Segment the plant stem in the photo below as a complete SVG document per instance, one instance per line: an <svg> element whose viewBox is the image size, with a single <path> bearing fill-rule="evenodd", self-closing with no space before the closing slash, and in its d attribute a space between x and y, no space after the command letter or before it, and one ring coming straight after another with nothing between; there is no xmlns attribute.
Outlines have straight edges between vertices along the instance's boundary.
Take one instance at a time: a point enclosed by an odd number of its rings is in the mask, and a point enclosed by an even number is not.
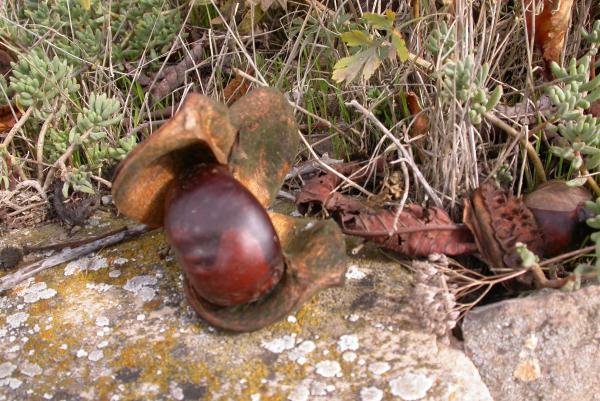
<svg viewBox="0 0 600 401"><path fill-rule="evenodd" d="M65 165L65 161L71 156L77 147L81 144L88 138L91 133L88 129L88 132L84 133L80 138L78 143L72 143L67 149L52 166L46 176L43 187L43 191L47 191L49 187L52 183L54 174L57 168Z"/></svg>
<svg viewBox="0 0 600 401"><path fill-rule="evenodd" d="M51 123L54 118L54 111L48 116L43 124L41 129L39 133L36 145L37 172L37 178L40 183L43 179L43 171L44 167L43 160L43 153L45 138L46 133Z"/></svg>
<svg viewBox="0 0 600 401"><path fill-rule="evenodd" d="M33 112L33 107L29 107L26 111L11 129L5 138L2 144L3 146L7 148L16 134L24 124Z"/></svg>
<svg viewBox="0 0 600 401"><path fill-rule="evenodd" d="M514 138L519 140L526 151L533 164L536 175L541 182L546 182L547 180L543 165L536 150L530 142L514 128L503 121L490 112L483 113L484 115L489 122L495 126L501 129Z"/></svg>
<svg viewBox="0 0 600 401"><path fill-rule="evenodd" d="M600 187L592 175L590 175L589 170L588 172L583 165L580 168L580 173L585 176L587 176L587 181L586 181L589 186L594 192L596 196L600 196Z"/></svg>
<svg viewBox="0 0 600 401"><path fill-rule="evenodd" d="M379 120L375 115L355 100L354 100L345 104L355 108L375 124L396 146L413 172L416 178L421 184L436 206L443 207L441 200L431 187L415 163L412 156L400 142Z"/></svg>

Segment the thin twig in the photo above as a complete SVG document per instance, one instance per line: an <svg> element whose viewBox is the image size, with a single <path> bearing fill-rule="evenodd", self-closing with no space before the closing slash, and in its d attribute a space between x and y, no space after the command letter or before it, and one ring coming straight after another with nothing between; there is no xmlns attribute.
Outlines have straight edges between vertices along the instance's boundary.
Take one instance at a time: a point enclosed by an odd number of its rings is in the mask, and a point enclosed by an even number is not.
<svg viewBox="0 0 600 401"><path fill-rule="evenodd" d="M586 254L595 250L596 245L592 245L576 250L559 255L549 259L544 260L539 263L540 266L548 266L562 261L570 258L580 256Z"/></svg>
<svg viewBox="0 0 600 401"><path fill-rule="evenodd" d="M60 167L65 165L65 162L81 144L85 142L91 133L91 130L88 131L82 135L77 143L72 143L67 149L52 166L48 172L42 189L46 192L52 183L56 169Z"/></svg>
<svg viewBox="0 0 600 401"><path fill-rule="evenodd" d="M595 179L583 165L580 168L580 172L582 175L587 177L586 181L587 183L597 196L600 196L600 187L597 183Z"/></svg>
<svg viewBox="0 0 600 401"><path fill-rule="evenodd" d="M67 248L57 254L30 264L13 273L0 277L0 293L13 288L25 280L47 269L58 265L81 257L104 248L136 237L151 230L145 225L138 225L133 227L112 235L72 249Z"/></svg>
<svg viewBox="0 0 600 401"><path fill-rule="evenodd" d="M358 190L367 196L371 196L375 195L354 182L324 162L322 162L320 158L316 153L312 147L301 132L297 131L298 135L299 135L302 142L304 143L312 157L316 160L319 165L329 172L335 175L349 185L354 188Z"/></svg>
<svg viewBox="0 0 600 401"><path fill-rule="evenodd" d="M526 151L534 166L534 169L538 178L542 183L547 181L543 165L536 150L530 142L514 128L503 121L490 112L487 112L483 114L489 122L495 126L501 129L514 138L519 140Z"/></svg>
<svg viewBox="0 0 600 401"><path fill-rule="evenodd" d="M368 231L368 232L356 230L342 229L343 234L365 237L385 237L398 234L407 234L420 232L433 231L469 231L467 227L463 224L439 224L435 225L428 225L412 227L402 227L394 229L390 232L386 231Z"/></svg>
<svg viewBox="0 0 600 401"><path fill-rule="evenodd" d="M4 139L3 144L2 142L3 147L8 147L8 146L11 142L13 138L20 129L25 123L32 113L33 111L33 107L31 107L27 109L25 113L23 113L21 117L15 124Z"/></svg>
<svg viewBox="0 0 600 401"><path fill-rule="evenodd" d="M51 112L47 117L42 126L40 130L36 144L36 149L37 171L37 178L40 183L43 179L43 175L44 163L43 156L45 137L47 131L53 119L54 119L55 113Z"/></svg>
<svg viewBox="0 0 600 401"><path fill-rule="evenodd" d="M438 207L443 207L440 199L431 187L415 163L413 157L400 142L379 120L375 115L355 100L352 101L345 104L348 106L354 107L370 120L396 145L399 151L406 160L416 178L421 184L423 188Z"/></svg>

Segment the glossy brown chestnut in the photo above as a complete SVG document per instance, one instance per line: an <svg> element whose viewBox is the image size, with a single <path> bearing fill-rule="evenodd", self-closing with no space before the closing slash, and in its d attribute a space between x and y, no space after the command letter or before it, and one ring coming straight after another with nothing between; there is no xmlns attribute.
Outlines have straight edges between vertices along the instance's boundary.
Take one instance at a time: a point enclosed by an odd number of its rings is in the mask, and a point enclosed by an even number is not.
<svg viewBox="0 0 600 401"><path fill-rule="evenodd" d="M541 185L534 191L525 197L525 203L534 215L543 238L543 257L551 257L569 251L581 242L588 233L589 229L585 222L586 218L585 202L592 199L591 193L582 187L570 187L564 181L552 180Z"/></svg>
<svg viewBox="0 0 600 401"><path fill-rule="evenodd" d="M164 227L167 238L172 247L192 289L206 301L219 306L231 306L244 304L257 300L271 291L281 279L285 264L279 240L267 212L254 196L230 174L224 166L213 164L204 164L195 167L175 183L166 198Z"/></svg>

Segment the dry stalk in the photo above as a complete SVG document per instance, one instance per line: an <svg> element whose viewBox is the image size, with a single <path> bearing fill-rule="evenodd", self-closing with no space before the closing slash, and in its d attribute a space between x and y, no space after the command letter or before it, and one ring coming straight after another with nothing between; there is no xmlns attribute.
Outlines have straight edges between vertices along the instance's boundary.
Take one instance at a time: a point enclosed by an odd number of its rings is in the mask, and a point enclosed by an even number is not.
<svg viewBox="0 0 600 401"><path fill-rule="evenodd" d="M370 120L383 132L385 136L395 144L398 150L402 155L406 162L410 167L417 180L421 184L436 206L442 207L442 203L440 199L428 183L414 161L411 154L389 130L379 120L375 115L355 100L352 101L345 104L355 108Z"/></svg>

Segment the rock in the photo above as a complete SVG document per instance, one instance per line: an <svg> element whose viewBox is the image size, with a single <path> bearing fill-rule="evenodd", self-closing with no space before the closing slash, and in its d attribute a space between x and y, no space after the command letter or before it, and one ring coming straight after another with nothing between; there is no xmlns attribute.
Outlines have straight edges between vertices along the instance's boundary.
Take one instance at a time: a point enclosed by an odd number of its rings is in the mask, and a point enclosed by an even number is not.
<svg viewBox="0 0 600 401"><path fill-rule="evenodd" d="M48 399L89 400L294 400L379 401L383 400L466 401L492 401L489 393L471 362L462 352L438 341L435 336L422 332L409 313L410 275L396 263L374 257L353 259L345 287L322 292L289 317L260 331L242 334L231 334L215 329L197 317L185 300L182 291L182 277L175 260L158 255L166 240L159 230L129 242L110 248L72 264L49 269L0 297L0 400ZM15 233L0 239L0 246L45 241L38 235L54 230L40 229L26 233ZM116 220L107 228L104 221L93 230L108 230L127 222ZM50 288L53 296L36 296L26 302L26 294L46 294Z"/></svg>
<svg viewBox="0 0 600 401"><path fill-rule="evenodd" d="M519 401L524 400L559 401L568 400L587 401L600 400L600 358L600 318L600 286L590 286L572 293L567 293L555 290L545 290L531 296L501 302L477 308L468 313L463 323L464 349L474 362L496 401Z"/></svg>

